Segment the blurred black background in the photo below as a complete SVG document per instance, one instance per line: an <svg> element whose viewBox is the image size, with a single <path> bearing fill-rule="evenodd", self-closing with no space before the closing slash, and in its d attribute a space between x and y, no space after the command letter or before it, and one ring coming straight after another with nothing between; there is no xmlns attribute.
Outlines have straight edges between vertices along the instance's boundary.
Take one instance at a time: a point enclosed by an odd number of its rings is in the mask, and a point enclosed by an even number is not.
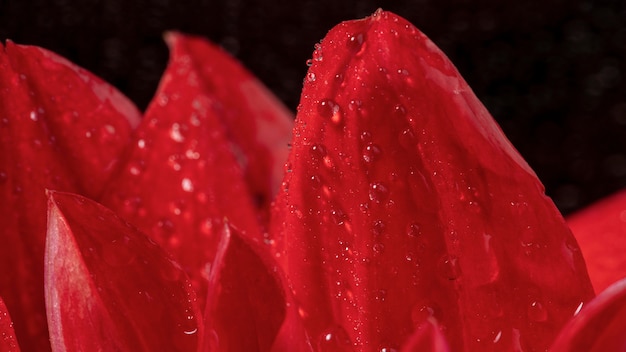
<svg viewBox="0 0 626 352"><path fill-rule="evenodd" d="M409 0L392 2L324 0L290 1L235 0L223 1L195 0L160 0L148 1L112 0L0 0L0 40L11 39L17 43L38 45L56 52L112 83L144 109L154 92L167 60L167 50L162 40L163 30L174 29L202 35L222 45L238 58L278 95L294 111L313 47L331 27L343 20L365 17L381 7L407 18L430 37L453 61L470 85L501 125L507 135L544 182L548 193L565 214L626 186L626 1L514 1Z"/></svg>

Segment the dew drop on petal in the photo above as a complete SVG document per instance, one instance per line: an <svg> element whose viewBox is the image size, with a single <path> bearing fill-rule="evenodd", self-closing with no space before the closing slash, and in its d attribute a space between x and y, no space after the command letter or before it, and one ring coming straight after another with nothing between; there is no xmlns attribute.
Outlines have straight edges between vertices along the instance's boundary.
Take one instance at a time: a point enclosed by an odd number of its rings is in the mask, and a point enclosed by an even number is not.
<svg viewBox="0 0 626 352"><path fill-rule="evenodd" d="M527 313L528 318L532 321L538 322L542 322L547 320L547 311L546 309L540 301L535 300L530 303L528 308Z"/></svg>
<svg viewBox="0 0 626 352"><path fill-rule="evenodd" d="M329 328L323 331L318 340L318 346L317 350L322 351L335 351L339 352L346 351L352 351L352 344L350 338L348 334L343 327L337 325Z"/></svg>
<svg viewBox="0 0 626 352"><path fill-rule="evenodd" d="M192 182L189 178L183 178L181 181L181 186L184 192L193 192L194 188L194 186Z"/></svg>
<svg viewBox="0 0 626 352"><path fill-rule="evenodd" d="M343 113L340 106L337 103L330 99L325 99L319 102L318 108L318 112L320 116L331 121L336 125L342 122L343 118Z"/></svg>
<svg viewBox="0 0 626 352"><path fill-rule="evenodd" d="M381 203L382 202L388 197L389 193L388 189L382 183L378 182L375 182L370 184L369 193L369 199L377 203Z"/></svg>
<svg viewBox="0 0 626 352"><path fill-rule="evenodd" d="M181 131L181 125L177 123L173 123L171 127L170 132L170 138L175 141L178 142L183 142L185 139Z"/></svg>
<svg viewBox="0 0 626 352"><path fill-rule="evenodd" d="M411 129L409 128L408 128L399 133L398 140L401 146L410 151L414 150L414 147L415 149L417 143L415 135Z"/></svg>
<svg viewBox="0 0 626 352"><path fill-rule="evenodd" d="M416 237L420 235L421 233L420 225L415 222L412 222L408 224L406 230L406 234L410 237Z"/></svg>
<svg viewBox="0 0 626 352"><path fill-rule="evenodd" d="M323 158L327 155L327 151L325 146L322 144L312 144L310 148L311 156L318 160Z"/></svg>
<svg viewBox="0 0 626 352"><path fill-rule="evenodd" d="M368 144L363 150L362 155L362 159L367 163L372 163L378 159L382 152L380 148L375 144Z"/></svg>
<svg viewBox="0 0 626 352"><path fill-rule="evenodd" d="M438 269L439 273L443 278L451 281L457 279L460 275L460 269L458 261L458 258L448 255L444 255L441 259L438 265Z"/></svg>

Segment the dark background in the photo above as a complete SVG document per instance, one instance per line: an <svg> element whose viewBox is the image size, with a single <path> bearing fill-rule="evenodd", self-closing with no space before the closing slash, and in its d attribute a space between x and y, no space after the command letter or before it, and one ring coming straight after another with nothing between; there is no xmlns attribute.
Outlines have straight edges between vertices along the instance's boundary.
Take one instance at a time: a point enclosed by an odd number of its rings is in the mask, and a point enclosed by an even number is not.
<svg viewBox="0 0 626 352"><path fill-rule="evenodd" d="M201 34L222 45L241 60L294 111L297 104L302 83L313 47L331 27L343 20L365 17L380 7L393 11L411 21L447 53L479 97L499 122L509 138L536 171L560 209L566 214L626 186L626 1L466 1L418 0L392 2L324 0L313 1L265 0L204 1L200 0L175 1L73 0L0 0L0 40L10 39L23 44L35 44L57 52L114 84L143 110L153 94L166 63L168 53L161 39L163 31L172 29Z"/></svg>

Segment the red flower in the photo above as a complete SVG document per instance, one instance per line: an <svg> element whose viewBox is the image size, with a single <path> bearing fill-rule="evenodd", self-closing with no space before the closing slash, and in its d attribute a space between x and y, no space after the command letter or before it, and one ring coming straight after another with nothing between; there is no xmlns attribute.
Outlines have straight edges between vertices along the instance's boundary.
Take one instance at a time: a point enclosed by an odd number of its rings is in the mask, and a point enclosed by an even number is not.
<svg viewBox="0 0 626 352"><path fill-rule="evenodd" d="M44 49L7 44L0 56L0 210L3 221L0 288L2 350L18 350L13 329L23 350L49 350L48 335L53 350L290 350L342 351L347 350L545 350L556 340L555 348L620 346L619 323L623 321L623 283L582 310L561 333L563 327L594 295L579 247L554 205L543 193L543 187L442 52L410 23L390 13L379 11L366 19L339 24L317 47L304 86L289 157L281 175L291 131L290 115L253 77L211 43L174 33L166 35L172 57L155 97L143 117L120 93L90 74ZM604 323L604 335L588 327ZM6 320L8 310L16 325Z"/></svg>

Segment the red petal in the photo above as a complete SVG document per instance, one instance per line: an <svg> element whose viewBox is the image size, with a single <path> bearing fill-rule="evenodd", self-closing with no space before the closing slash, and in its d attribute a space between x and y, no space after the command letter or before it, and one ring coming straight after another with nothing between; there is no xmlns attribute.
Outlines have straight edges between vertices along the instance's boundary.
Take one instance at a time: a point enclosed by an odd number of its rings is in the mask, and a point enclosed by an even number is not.
<svg viewBox="0 0 626 352"><path fill-rule="evenodd" d="M575 236L585 258L591 280L596 292L601 292L610 285L626 276L626 227L626 190L603 200L569 217L567 221Z"/></svg>
<svg viewBox="0 0 626 352"><path fill-rule="evenodd" d="M19 346L16 339L15 335L12 321L7 308L3 300L0 297L0 351L5 352L19 352L20 350Z"/></svg>
<svg viewBox="0 0 626 352"><path fill-rule="evenodd" d="M272 233L277 255L292 282L312 339L323 338L326 330L341 326L359 349L399 348L421 322L432 315L442 324L452 350L508 350L520 345L526 350L545 350L579 304L594 295L577 245L553 203L544 194L543 187L444 54L411 24L396 15L381 11L364 20L345 22L334 28L316 49L303 91L285 183L274 208Z"/></svg>
<svg viewBox="0 0 626 352"><path fill-rule="evenodd" d="M196 81L210 97L218 102L221 121L224 125L232 148L244 172L250 191L257 199L262 208L267 208L276 193L282 177L282 168L287 157L288 149L293 123L292 115L271 92L266 89L258 80L223 50L203 39L176 33L168 33L166 39L172 51L173 56L180 60L179 64L194 72L189 78Z"/></svg>
<svg viewBox="0 0 626 352"><path fill-rule="evenodd" d="M23 350L43 351L49 348L43 293L43 256L46 206L44 188L52 188L94 195L100 192L104 182L113 170L120 152L130 141L131 127L128 120L136 121L139 117L138 113L127 100L112 88L84 70L49 52L36 47L20 46L8 42L6 48L0 47L0 212L3 229L0 250L0 266L3 270L0 276L0 291L16 322L16 332Z"/></svg>
<svg viewBox="0 0 626 352"><path fill-rule="evenodd" d="M212 98L198 81L198 75L188 57L173 49L171 61L163 77L156 96L148 108L143 121L136 131L134 146L121 173L111 181L110 188L106 191L102 202L149 235L171 254L189 274L201 300L205 299L209 265L213 260L224 218L240 229L247 238L262 240L257 214L239 166L232 152L224 129L221 123L219 102Z"/></svg>
<svg viewBox="0 0 626 352"><path fill-rule="evenodd" d="M626 351L626 336L623 329L626 325L626 280L621 280L604 291L581 310L563 329L550 350L554 352L564 351L583 351L587 352L618 351Z"/></svg>
<svg viewBox="0 0 626 352"><path fill-rule="evenodd" d="M221 241L211 270L210 283L205 316L207 336L206 340L210 351L301 351L312 350L302 327L293 298L285 285L284 279L279 275L278 269L269 265L268 257L263 259L262 252L251 243L247 243L227 222L223 227Z"/></svg>
<svg viewBox="0 0 626 352"><path fill-rule="evenodd" d="M409 338L402 348L402 351L408 352L415 351L427 351L446 352L450 351L448 344L435 319L429 318L422 323Z"/></svg>
<svg viewBox="0 0 626 352"><path fill-rule="evenodd" d="M199 309L188 279L178 265L169 259L160 248L137 230L121 220L111 211L92 201L74 194L50 192L45 264L45 291L50 337L53 349L59 351L94 351L98 350L119 351L192 351L197 350L204 332Z"/></svg>

